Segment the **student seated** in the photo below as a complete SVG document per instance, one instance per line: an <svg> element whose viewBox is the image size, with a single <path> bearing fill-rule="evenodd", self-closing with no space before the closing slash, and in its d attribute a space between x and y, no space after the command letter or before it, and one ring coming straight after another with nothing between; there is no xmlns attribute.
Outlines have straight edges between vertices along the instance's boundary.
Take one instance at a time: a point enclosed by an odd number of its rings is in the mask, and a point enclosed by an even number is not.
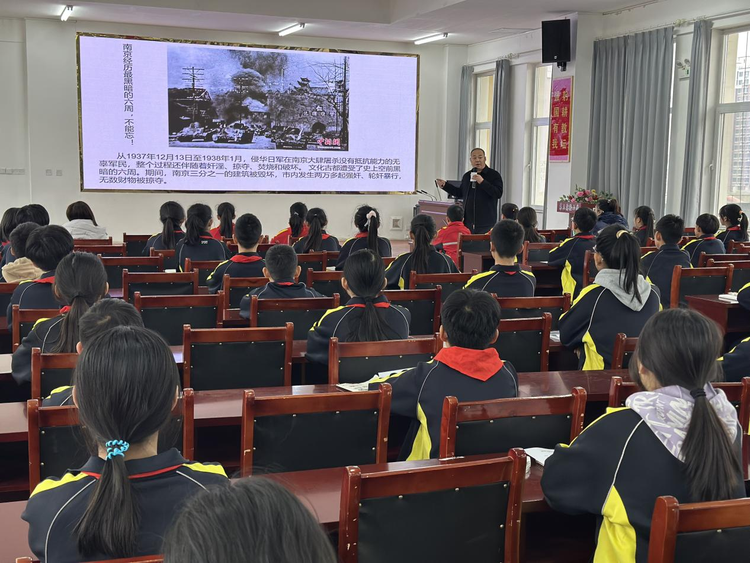
<svg viewBox="0 0 750 563"><path fill-rule="evenodd" d="M716 237L716 234L719 229L719 219L715 216L707 213L699 216L696 221L695 232L696 238L688 242L682 249L689 254L690 260L693 267L699 267L700 257L702 253L711 254L724 254L726 251L723 242Z"/></svg>
<svg viewBox="0 0 750 563"><path fill-rule="evenodd" d="M595 210L597 217L597 221L592 232L596 234L608 226L618 224L628 228L628 224L627 221L621 213L620 207L616 199L600 199L597 204Z"/></svg>
<svg viewBox="0 0 750 563"><path fill-rule="evenodd" d="M562 273L562 288L563 294L570 294L573 300L577 297L583 286L583 277L585 253L593 249L595 245L595 237L591 232L597 220L593 210L582 207L575 212L572 224L574 236L565 240L558 246L550 251L548 263L555 266L564 266Z"/></svg>
<svg viewBox="0 0 750 563"><path fill-rule="evenodd" d="M655 219L653 211L649 206L639 206L634 213L634 224L633 231L641 247L648 246L648 239L654 239L654 229Z"/></svg>
<svg viewBox="0 0 750 563"><path fill-rule="evenodd" d="M184 237L184 232L181 227L185 221L185 212L183 208L179 203L172 201L167 201L159 208L160 220L163 225L162 232L151 236L148 240L141 255L149 256L151 247L157 250L170 250L175 248L176 243Z"/></svg>
<svg viewBox="0 0 750 563"><path fill-rule="evenodd" d="M43 206L38 204L30 204L17 209L13 219L6 228L6 234L9 235L12 229L8 228L12 225L14 229L16 226L26 222L34 223L40 226L48 226L50 222L49 214ZM16 258L9 251L9 247L5 247L0 264L0 269L9 263L13 262Z"/></svg>
<svg viewBox="0 0 750 563"><path fill-rule="evenodd" d="M720 365L723 370L724 380L730 382L741 382L744 377L750 377L750 338L745 338L729 352L719 359ZM738 302L745 310L750 310L750 284L746 284L738 293Z"/></svg>
<svg viewBox="0 0 750 563"><path fill-rule="evenodd" d="M530 297L534 296L536 285L536 279L533 273L521 269L521 265L516 262L516 257L521 251L523 247L524 229L519 223L509 220L502 220L495 225L491 232L490 248L495 264L488 272L475 275L467 283L464 289L474 289L494 293L499 297Z"/></svg>
<svg viewBox="0 0 750 563"><path fill-rule="evenodd" d="M243 215L238 219L234 228L233 240L237 243L239 252L227 260L218 265L212 273L207 277L207 286L211 294L215 294L223 288L223 278L226 273L232 277L262 277L265 266L263 259L257 252L258 245L262 234L262 225L256 216L248 213Z"/></svg>
<svg viewBox="0 0 750 563"><path fill-rule="evenodd" d="M359 229L359 233L345 242L340 252L336 266L336 270L343 270L345 262L351 253L364 249L369 249L381 257L388 257L392 256L392 251L390 242L388 239L378 236L378 231L381 224L379 213L376 209L366 205L360 207L355 214L354 219L355 226Z"/></svg>
<svg viewBox="0 0 750 563"><path fill-rule="evenodd" d="M506 220L516 221L519 210L518 206L513 203L506 203L501 206L501 220Z"/></svg>
<svg viewBox="0 0 750 563"><path fill-rule="evenodd" d="M438 251L432 244L436 234L436 228L434 220L428 215L420 214L412 218L409 235L414 246L412 252L401 254L390 264L386 270L387 289L403 289L408 287L411 271L415 271L419 274L458 273L458 269L452 259L445 254Z"/></svg>
<svg viewBox="0 0 750 563"><path fill-rule="evenodd" d="M738 204L728 204L720 208L719 216L721 223L726 229L716 236L723 243L727 250L731 241L740 242L748 242L748 218Z"/></svg>
<svg viewBox="0 0 750 563"><path fill-rule="evenodd" d="M4 281L10 283L16 283L21 281L38 279L42 274L42 270L33 264L30 259L26 257L26 243L31 233L40 226L35 223L27 222L19 225L11 232L10 237L9 251L15 259L3 266L0 281Z"/></svg>
<svg viewBox="0 0 750 563"><path fill-rule="evenodd" d="M669 308L671 301L671 289L674 267L678 265L684 268L691 268L690 255L685 251L680 249L678 245L684 231L684 221L676 215L666 215L657 222L655 229L655 242L658 249L656 252L649 252L641 257L640 268L641 272L648 282L652 283L658 287L661 297L661 303L664 308Z"/></svg>
<svg viewBox="0 0 750 563"><path fill-rule="evenodd" d="M5 211L0 219L0 241L1 245L0 250L0 263L3 263L2 258L10 249L10 235L12 232L18 225L15 218L19 208L12 207L5 210Z"/></svg>
<svg viewBox="0 0 750 563"><path fill-rule="evenodd" d="M176 449L157 453L158 434L172 419L172 409L177 403L180 386L179 374L172 353L164 340L154 332L139 327L116 327L96 336L81 353L73 378L74 389L73 400L77 407L81 428L98 450L81 468L70 471L60 478L45 479L32 493L22 517L29 525L29 545L36 558L47 561L79 561L141 556L162 553L162 539L179 509L188 498L209 486L227 482L222 466L187 462Z"/></svg>
<svg viewBox="0 0 750 563"><path fill-rule="evenodd" d="M563 314L559 320L560 340L565 347L579 350L579 370L599 370L610 369L615 338L619 332L629 337L637 337L650 317L660 310L658 291L639 274L640 245L632 233L620 225L613 225L603 230L597 237L594 258L598 273L593 283L584 289L573 303L569 311Z"/></svg>
<svg viewBox="0 0 750 563"><path fill-rule="evenodd" d="M338 559L326 534L316 519L297 497L281 484L261 477L252 477L213 487L200 492L187 502L176 518L164 541L164 563L249 562L298 563L336 563Z"/></svg>
<svg viewBox="0 0 750 563"><path fill-rule="evenodd" d="M209 231L212 237L220 241L224 239L230 239L233 237L235 224L234 223L236 216L235 208L230 202L221 202L217 208L217 218L219 222L219 225Z"/></svg>
<svg viewBox="0 0 750 563"><path fill-rule="evenodd" d="M212 224L212 215L211 208L204 204L194 204L188 210L186 224L185 236L175 244L175 252L179 269L183 271L185 259L189 258L194 261L227 260L231 255L227 247L224 243L213 238L208 232Z"/></svg>
<svg viewBox="0 0 750 563"><path fill-rule="evenodd" d="M74 239L104 239L108 238L106 228L98 225L92 210L88 204L82 201L77 201L69 205L66 210L66 215L68 222L61 225L69 231Z"/></svg>
<svg viewBox="0 0 750 563"><path fill-rule="evenodd" d="M539 234L537 230L538 220L536 211L531 207L523 207L518 211L517 220L524 230L524 242L535 243L543 243L547 242L545 237Z"/></svg>
<svg viewBox="0 0 750 563"><path fill-rule="evenodd" d="M52 291L57 301L65 305L60 311L60 315L52 318L38 320L29 334L23 338L20 345L12 355L12 375L18 384L31 382L31 348L40 348L43 353L74 353L79 339L79 323L81 318L92 306L106 295L108 290L107 275L99 258L94 253L74 252L62 258L57 268L52 285Z"/></svg>
<svg viewBox="0 0 750 563"><path fill-rule="evenodd" d="M722 339L716 324L695 311L675 309L657 313L645 326L630 365L631 376L642 391L627 398L625 408L612 409L590 425L568 446L558 445L546 462L541 483L544 495L551 509L570 514L592 514L597 516L597 547L593 560L611 563L646 563L652 515L657 496L672 495L681 503L716 501L745 497L745 490L741 465L742 435L736 410L721 390L715 390L711 384L717 373L716 358L722 346Z"/></svg>
<svg viewBox="0 0 750 563"><path fill-rule="evenodd" d="M313 326L308 334L308 341L306 357L309 362L327 365L330 337L337 337L340 342L362 342L407 339L409 335L409 329L411 314L406 308L391 304L382 292L386 285L385 273L382 259L373 251L366 249L352 254L346 262L341 283L343 288L351 298L346 305L328 311Z"/></svg>
<svg viewBox="0 0 750 563"><path fill-rule="evenodd" d="M460 205L454 204L449 207L446 214L447 218L447 225L441 228L434 239L433 244L439 249L441 248L453 261L456 265L458 263L457 248L459 234L469 235L472 232L464 225L464 208Z"/></svg>
<svg viewBox="0 0 750 563"><path fill-rule="evenodd" d="M291 246L279 244L273 246L267 251L262 276L271 280L265 286L253 289L242 298L240 305L240 317L249 319L250 311L251 297L256 294L259 299L279 299L324 297L325 296L301 283L295 281L301 273L301 268L298 264L297 255Z"/></svg>
<svg viewBox="0 0 750 563"><path fill-rule="evenodd" d="M455 396L459 402L475 401L514 397L518 394L518 377L512 365L501 360L496 349L491 345L498 339L498 327L501 317L500 306L488 293L471 290L460 290L451 294L442 305L440 336L444 346L431 362L419 362L416 367L384 378L375 378L370 381L371 388L377 388L379 383L387 382L392 385L391 413L411 418L412 425L403 447L401 459L416 460L438 457L443 404L445 396Z"/></svg>
<svg viewBox="0 0 750 563"><path fill-rule="evenodd" d="M34 230L28 237L25 250L27 258L38 268L43 271L40 278L21 282L12 294L7 310L8 327L12 330L12 307L15 303L22 309L54 309L60 306L51 287L55 280L55 272L59 263L64 257L73 252L74 244L70 233L61 226L49 225Z"/></svg>
<svg viewBox="0 0 750 563"><path fill-rule="evenodd" d="M305 224L307 228L307 234L292 246L297 253L305 253L325 251L338 252L341 248L337 238L327 233L325 229L328 223L326 214L322 208L311 208L307 213L305 220Z"/></svg>
<svg viewBox="0 0 750 563"><path fill-rule="evenodd" d="M271 244L282 244L289 245L292 237L305 237L308 233L308 229L304 222L308 210L306 205L301 202L295 202L290 208L289 227L281 231L270 240Z"/></svg>

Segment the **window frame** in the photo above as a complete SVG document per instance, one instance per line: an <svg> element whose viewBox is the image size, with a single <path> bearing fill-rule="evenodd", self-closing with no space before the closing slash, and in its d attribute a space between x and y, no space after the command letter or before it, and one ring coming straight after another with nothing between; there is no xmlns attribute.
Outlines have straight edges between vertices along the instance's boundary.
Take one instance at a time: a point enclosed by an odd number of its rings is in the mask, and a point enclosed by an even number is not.
<svg viewBox="0 0 750 563"><path fill-rule="evenodd" d="M474 72L473 77L471 103L471 136L470 147L467 147L467 152L478 146L477 143L477 135L479 131L488 130L491 132L494 119L494 112L490 121L480 122L476 121L477 113L477 98L479 90L479 82L482 78L493 77L493 93L494 91L494 70L487 70L479 72ZM488 161L490 157L491 145L488 150L483 148L485 150Z"/></svg>
<svg viewBox="0 0 750 563"><path fill-rule="evenodd" d="M535 209L538 213L542 213L542 225L545 221L544 212L548 198L549 176L549 158L550 126L551 88L554 77L553 64L539 64L533 65L531 75L533 85L529 102L531 106L529 129L530 137L528 145L530 152L526 160L527 190L525 197L529 206ZM537 140L537 128L545 126L549 129L546 137L547 153L544 192L544 198L541 204L534 203L534 197L536 190L535 159L538 151ZM550 89L547 94L548 106L548 117L535 117L537 106L537 71L543 67L549 67L552 71L550 78Z"/></svg>

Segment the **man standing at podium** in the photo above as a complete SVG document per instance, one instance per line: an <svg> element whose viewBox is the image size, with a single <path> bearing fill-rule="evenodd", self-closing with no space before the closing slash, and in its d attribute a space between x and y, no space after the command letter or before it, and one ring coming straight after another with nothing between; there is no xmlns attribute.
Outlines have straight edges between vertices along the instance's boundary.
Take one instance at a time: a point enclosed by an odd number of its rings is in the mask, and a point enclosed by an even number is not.
<svg viewBox="0 0 750 563"><path fill-rule="evenodd" d="M486 166L486 156L484 150L480 148L476 148L471 151L470 159L473 169L464 174L460 186L452 185L442 179L436 179L437 186L453 197L462 199L465 212L465 224L474 234L484 234L490 231L498 219L498 206L503 193L503 181L499 172Z"/></svg>

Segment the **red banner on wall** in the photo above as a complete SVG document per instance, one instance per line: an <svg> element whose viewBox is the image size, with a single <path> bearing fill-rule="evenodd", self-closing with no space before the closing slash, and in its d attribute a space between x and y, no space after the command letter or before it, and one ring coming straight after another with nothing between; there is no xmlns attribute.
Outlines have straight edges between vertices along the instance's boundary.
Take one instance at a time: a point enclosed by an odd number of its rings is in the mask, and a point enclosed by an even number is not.
<svg viewBox="0 0 750 563"><path fill-rule="evenodd" d="M572 105L573 77L553 79L551 98L549 162L570 162L570 130Z"/></svg>

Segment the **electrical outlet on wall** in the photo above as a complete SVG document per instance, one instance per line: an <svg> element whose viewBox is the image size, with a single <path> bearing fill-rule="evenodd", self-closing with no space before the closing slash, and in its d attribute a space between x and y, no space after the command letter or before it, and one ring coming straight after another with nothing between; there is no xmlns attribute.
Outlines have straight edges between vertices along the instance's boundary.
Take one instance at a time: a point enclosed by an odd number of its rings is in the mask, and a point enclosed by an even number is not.
<svg viewBox="0 0 750 563"><path fill-rule="evenodd" d="M392 216L391 219L391 223L390 230L396 231L403 230L403 217L399 216Z"/></svg>

